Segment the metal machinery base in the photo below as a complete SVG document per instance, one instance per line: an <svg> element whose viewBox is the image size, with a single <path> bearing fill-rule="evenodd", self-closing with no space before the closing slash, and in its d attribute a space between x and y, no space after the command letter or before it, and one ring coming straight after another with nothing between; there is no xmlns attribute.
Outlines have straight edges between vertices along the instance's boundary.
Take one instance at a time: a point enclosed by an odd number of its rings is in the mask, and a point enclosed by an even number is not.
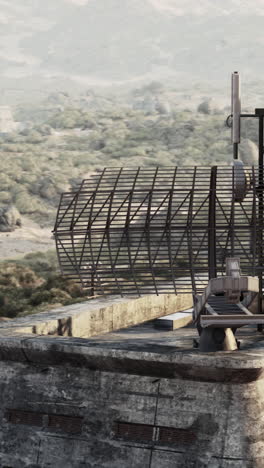
<svg viewBox="0 0 264 468"><path fill-rule="evenodd" d="M238 345L233 332L231 328L204 328L202 331L200 336L199 349L202 352L231 351L238 350Z"/></svg>

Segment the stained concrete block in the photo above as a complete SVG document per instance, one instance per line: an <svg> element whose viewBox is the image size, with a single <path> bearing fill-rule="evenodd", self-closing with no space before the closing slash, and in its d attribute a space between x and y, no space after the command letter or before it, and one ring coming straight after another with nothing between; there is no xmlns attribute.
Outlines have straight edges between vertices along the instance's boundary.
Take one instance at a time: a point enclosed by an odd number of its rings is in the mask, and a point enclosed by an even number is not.
<svg viewBox="0 0 264 468"><path fill-rule="evenodd" d="M154 450L152 456L151 468L196 468L196 463L194 460L186 459L183 453L167 452L169 451L163 450Z"/></svg>
<svg viewBox="0 0 264 468"><path fill-rule="evenodd" d="M183 327L190 324L193 320L191 311L189 310L190 311L181 312L177 312L173 314L167 315L158 319L155 320L154 324L155 328L160 329L175 330Z"/></svg>
<svg viewBox="0 0 264 468"><path fill-rule="evenodd" d="M0 438L0 467L16 468L33 467L33 466L38 467L39 449L40 444L38 435L35 428L30 428L21 426L19 429L12 427L8 427L4 422L1 423Z"/></svg>
<svg viewBox="0 0 264 468"><path fill-rule="evenodd" d="M92 444L85 441L80 441L73 439L67 441L62 438L47 436L49 437L42 436L41 440L39 462L39 466L47 468L50 467L52 468L62 466L62 459L64 468L124 468L129 460L131 468L140 468L149 466L150 458L150 451L143 448L131 447L113 447L113 445L106 442L99 441Z"/></svg>
<svg viewBox="0 0 264 468"><path fill-rule="evenodd" d="M228 460L232 456L234 460L234 466L240 467L242 459L249 468L253 460L261 459L256 450L255 441L247 438L249 428L241 425L232 426L232 413L239 422L242 418L236 414L236 405L248 415L255 399L256 384L253 382L245 395L246 399L242 405L243 391L247 386L185 381L170 379L154 379L150 377L126 375L112 372L94 371L87 369L62 365L46 367L33 365L29 362L21 363L1 361L1 381L0 404L3 418L6 409L21 409L37 413L57 414L83 417L83 428L79 435L71 435L60 430L12 424L2 418L1 431L1 452L2 462L16 468L38 463L40 467L52 466L61 467L89 466L126 468L135 467L189 467L194 466L229 467ZM182 444L163 444L159 447L159 443L117 439L114 432L114 425L116 421L171 427L194 431L197 435L196 442L188 445ZM255 428L251 427L251 437L257 437L262 414L253 413L255 420ZM237 436L245 445L245 452L240 448L240 462L236 455Z"/></svg>
<svg viewBox="0 0 264 468"><path fill-rule="evenodd" d="M153 452L151 468L253 468L252 462L248 462L243 459L238 460L236 459L225 460L214 457L210 457L206 458L206 455L203 460L196 459L192 459L188 456L184 457L181 453L169 452L158 450Z"/></svg>

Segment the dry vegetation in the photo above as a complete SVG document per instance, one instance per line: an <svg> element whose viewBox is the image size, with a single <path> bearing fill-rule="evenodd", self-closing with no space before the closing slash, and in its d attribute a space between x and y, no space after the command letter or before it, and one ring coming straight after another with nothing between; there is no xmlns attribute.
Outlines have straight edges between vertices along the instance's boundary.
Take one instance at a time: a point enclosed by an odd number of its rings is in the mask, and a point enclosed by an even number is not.
<svg viewBox="0 0 264 468"><path fill-rule="evenodd" d="M2 156L0 163L0 209L13 204L22 215L22 226L24 217L30 218L42 226L51 229L54 221L60 193L79 182L83 177L105 166L158 166L230 164L231 160L230 131L225 127L226 109L215 108L206 98L202 98L197 111L185 110L178 103L178 93L174 90L167 91L158 83L154 83L118 97L106 95L100 96L91 91L72 97L65 93L53 94L39 104L21 105L15 109L15 119L23 123L23 127L11 134L0 136L0 144ZM0 315L12 317L60 304L68 304L85 298L79 287L68 281L64 281L57 272L55 253L50 254L29 254L23 260L2 263L0 277ZM256 137L256 130L250 122L247 129L247 138L253 141Z"/></svg>

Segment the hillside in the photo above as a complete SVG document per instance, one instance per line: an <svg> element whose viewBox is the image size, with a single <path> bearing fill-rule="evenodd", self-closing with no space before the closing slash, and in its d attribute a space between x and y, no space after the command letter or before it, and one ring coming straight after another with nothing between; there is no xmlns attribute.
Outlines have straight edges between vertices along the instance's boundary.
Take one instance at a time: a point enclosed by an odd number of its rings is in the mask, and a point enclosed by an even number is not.
<svg viewBox="0 0 264 468"><path fill-rule="evenodd" d="M61 192L69 190L83 179L91 176L98 169L108 166L158 166L230 164L232 159L232 149L230 143L230 130L224 125L228 109L220 107L205 96L180 94L177 90L164 88L160 83L154 82L148 85L119 96L97 94L90 90L75 96L65 93L54 93L41 102L21 105L13 109L15 121L20 122L18 129L11 133L2 133L0 140L1 158L0 165L0 232L0 256L2 260L0 280L0 316L13 317L18 314L25 314L62 304L67 304L87 298L75 284L65 282L59 277L55 254L55 244L51 233ZM243 133L246 137L241 146L241 156L247 164L252 164L257 153L255 144L256 134L255 122L248 121ZM11 205L16 207L13 216L14 232L8 232L8 224L1 224L5 212ZM45 253L49 248L54 251ZM12 114L8 109L10 120ZM2 112L8 113L5 107Z"/></svg>
<svg viewBox="0 0 264 468"><path fill-rule="evenodd" d="M230 142L230 130L224 125L228 110L215 106L207 97L200 97L200 105L193 111L195 97L183 95L181 106L178 94L172 90L165 89L159 83L155 82L148 86L137 89L125 96L102 96L90 91L75 98L65 93L53 94L38 106L30 104L16 108L14 114L16 120L24 122L24 128L0 137L0 145L2 156L0 163L0 206L14 204L21 214L44 226L52 226L61 193L78 184L84 177L105 166L157 166L230 164L232 156L232 150ZM248 122L245 137L253 142L256 138L256 129L252 122ZM189 107L184 108L183 103L189 103Z"/></svg>
<svg viewBox="0 0 264 468"><path fill-rule="evenodd" d="M217 4L208 0L183 2L179 0L79 0L28 0L22 4L19 0L15 0L11 3L6 0L0 0L0 36L1 40L0 63L2 72L0 83L8 95L19 90L48 87L53 88L90 85L97 86L113 83L123 83L132 84L139 80L170 79L181 85L185 83L210 82L212 86L219 85L226 88L231 70L239 69L247 80L256 80L256 73L260 74L264 71L262 57L263 39L255 32L262 29L264 6L262 0L245 1L227 0Z"/></svg>
<svg viewBox="0 0 264 468"><path fill-rule="evenodd" d="M199 126L223 125L223 117L216 116L212 118L210 123L205 121L203 114L197 121L197 128L194 129L192 113L172 112L165 114L155 110L156 98L152 96L135 98L135 109L117 102L114 98L110 99L90 98L86 96L87 102L84 97L77 102L66 98L64 105L59 104L49 107L47 102L42 104L48 112L36 117L36 109L32 109L32 121L28 120L28 126L23 130L4 135L0 139L0 145L2 156L0 164L0 205L14 203L22 215L29 216L43 224L51 224L54 219L55 210L59 200L59 194L78 182L84 175L105 165L171 165L182 161L192 164L196 156L201 161L203 144L207 148L213 137L208 134L207 143ZM17 113L17 118L22 119L26 111L21 108ZM30 108L26 115L30 120ZM208 159L213 150L209 148ZM226 143L229 138L225 135Z"/></svg>

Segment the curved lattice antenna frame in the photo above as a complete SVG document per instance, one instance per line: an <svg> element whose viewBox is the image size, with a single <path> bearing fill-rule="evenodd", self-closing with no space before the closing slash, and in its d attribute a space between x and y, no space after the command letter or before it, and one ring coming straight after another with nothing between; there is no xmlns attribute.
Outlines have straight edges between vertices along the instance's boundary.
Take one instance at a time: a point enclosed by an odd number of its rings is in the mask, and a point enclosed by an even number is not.
<svg viewBox="0 0 264 468"><path fill-rule="evenodd" d="M263 269L263 262L259 255L263 228L258 218L258 205L259 201L258 172L254 167L245 168L238 173L234 167L213 167L111 168L107 168L82 182L76 191L65 193L61 196L54 232L61 270L63 274L80 282L82 286L93 294L116 294L120 295L133 294L139 295L150 294L194 292L198 293L203 290L210 278L225 274L225 259L230 256L240 258L242 274L251 275L260 274Z"/></svg>

